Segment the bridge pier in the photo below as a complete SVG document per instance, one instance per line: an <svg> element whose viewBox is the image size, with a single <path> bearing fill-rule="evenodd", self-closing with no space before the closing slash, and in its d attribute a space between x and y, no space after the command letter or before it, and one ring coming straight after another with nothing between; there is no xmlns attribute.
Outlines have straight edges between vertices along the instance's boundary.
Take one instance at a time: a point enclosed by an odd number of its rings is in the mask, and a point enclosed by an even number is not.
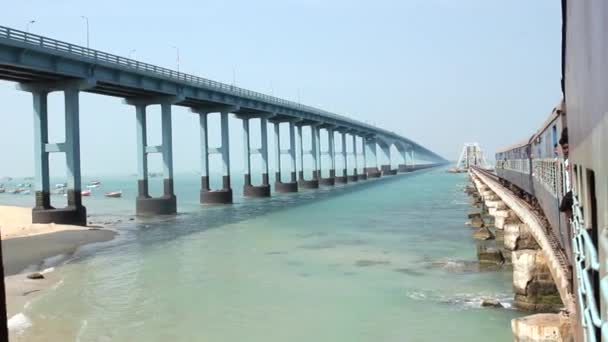
<svg viewBox="0 0 608 342"><path fill-rule="evenodd" d="M335 181L337 183L342 183L344 184L348 182L347 168L347 164L346 143L346 133L344 132L340 132L341 138L341 153L343 161L343 168L341 174L341 176L336 176Z"/></svg>
<svg viewBox="0 0 608 342"><path fill-rule="evenodd" d="M315 126L311 124L311 139L312 143L311 150L308 152L311 154L313 162L312 179L307 181L304 176L304 164L303 159L304 153L303 146L302 133L302 129L303 125L301 124L297 126L299 153L298 152L300 168L298 172L298 187L305 189L314 189L319 187L318 174L318 163L317 156L318 142L316 130Z"/></svg>
<svg viewBox="0 0 608 342"><path fill-rule="evenodd" d="M383 144L379 144L381 149L383 152L388 161L388 164L381 165L381 169L382 175L386 176L387 175L395 175L397 174L397 170L392 170L391 167L391 159L390 146L387 144L381 143Z"/></svg>
<svg viewBox="0 0 608 342"><path fill-rule="evenodd" d="M281 151L280 138L280 122L274 122L275 146L275 154L277 169L275 176L275 191L283 193L296 192L298 191L298 184L296 180L295 146L295 138L294 125L293 121L289 121L290 147L287 151ZM290 182L283 182L281 179L281 154L284 152L290 155L291 169Z"/></svg>
<svg viewBox="0 0 608 342"><path fill-rule="evenodd" d="M368 178L381 178L381 173L378 169L377 164L378 166L376 151L376 141L374 138L366 137L365 140L365 146L364 148L365 152L364 159L368 153L373 157L373 166L368 166L368 160L364 160L366 162L364 171Z"/></svg>
<svg viewBox="0 0 608 342"><path fill-rule="evenodd" d="M50 223L80 225L86 225L86 208L82 205L80 159L79 110L79 91L87 87L87 82L73 81L54 84L19 84L18 89L30 92L33 97L34 125L35 183L35 206L32 210L32 223ZM67 170L67 206L63 208L55 208L51 205L50 194L49 153L65 153ZM63 91L65 102L65 142L61 143L50 144L48 140L48 108L47 104L48 94L53 91Z"/></svg>
<svg viewBox="0 0 608 342"><path fill-rule="evenodd" d="M229 146L229 140L228 117L230 112L227 108L220 111L221 129L221 147L212 149L208 148L208 136L207 115L211 112L202 111L198 112L200 116L201 158L201 181L200 204L229 204L233 202L233 193L231 188L230 175ZM222 159L223 172L222 181L222 188L217 190L210 189L209 174L209 155L213 153L217 153L221 155Z"/></svg>
<svg viewBox="0 0 608 342"><path fill-rule="evenodd" d="M319 184L329 186L335 186L335 156L334 149L335 149L333 128L329 127L325 127L328 135L328 150L319 153ZM330 162L329 177L325 178L322 177L322 169L321 156L324 155L328 155L330 158ZM320 126L317 131L318 133L317 137L320 150Z"/></svg>
<svg viewBox="0 0 608 342"><path fill-rule="evenodd" d="M358 180L357 165L358 167L357 158L356 135L355 134L351 134L352 138L353 152L352 151L353 156L354 166L352 175L348 175L348 173L346 174L347 178L347 182L357 182ZM345 162L345 169L347 169L347 165ZM348 157L345 157L345 161L346 159Z"/></svg>
<svg viewBox="0 0 608 342"><path fill-rule="evenodd" d="M138 195L136 199L136 215L163 215L176 214L177 210L176 206L176 197L174 193L173 178L172 152L171 99L146 101L145 99L138 99L136 100L127 100L127 104L133 104L136 110L137 143L138 175ZM152 153L161 153L163 162L163 196L155 198L150 197L148 189L149 185L148 174L148 154ZM161 108L162 145L158 146L147 146L147 121L146 106L160 102Z"/></svg>
<svg viewBox="0 0 608 342"><path fill-rule="evenodd" d="M398 148L399 152L400 152L403 163L398 165L398 167L397 172L402 173L412 171L408 168L407 164L407 160L406 155L407 157L407 152L405 148L401 147L402 148Z"/></svg>
<svg viewBox="0 0 608 342"><path fill-rule="evenodd" d="M252 152L250 148L249 125L249 117L242 117L243 127L244 151L245 172L244 177L243 194L247 197L270 197L270 190L268 170L268 155L267 132L267 117L260 117L261 137L261 147L257 152ZM251 180L251 165L250 167L252 153L257 153L261 154L263 166L262 180L262 184L258 186L252 185Z"/></svg>

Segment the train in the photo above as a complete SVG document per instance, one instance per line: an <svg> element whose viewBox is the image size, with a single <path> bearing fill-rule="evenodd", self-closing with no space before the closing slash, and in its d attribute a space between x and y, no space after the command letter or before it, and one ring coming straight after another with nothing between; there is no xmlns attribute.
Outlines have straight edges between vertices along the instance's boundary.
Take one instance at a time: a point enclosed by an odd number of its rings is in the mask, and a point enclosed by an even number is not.
<svg viewBox="0 0 608 342"><path fill-rule="evenodd" d="M562 101L554 107L547 119L535 134L521 142L498 150L495 155L497 176L503 184L538 206L545 216L572 266L572 283L578 308L574 318L574 335L576 341L608 341L608 178L608 70L608 1L596 0L583 1L562 0L562 60L561 75Z"/></svg>

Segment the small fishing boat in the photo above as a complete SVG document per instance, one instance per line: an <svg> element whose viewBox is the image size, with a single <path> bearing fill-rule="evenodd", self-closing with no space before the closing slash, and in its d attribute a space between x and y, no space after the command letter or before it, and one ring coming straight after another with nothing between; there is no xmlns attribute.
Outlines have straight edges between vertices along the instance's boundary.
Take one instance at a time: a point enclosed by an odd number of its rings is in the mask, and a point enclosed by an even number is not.
<svg viewBox="0 0 608 342"><path fill-rule="evenodd" d="M99 181L93 181L89 182L89 185L97 185L97 186L101 184L101 182Z"/></svg>
<svg viewBox="0 0 608 342"><path fill-rule="evenodd" d="M116 198L120 198L122 195L122 191L120 190L121 191L108 192L104 194L105 197Z"/></svg>
<svg viewBox="0 0 608 342"><path fill-rule="evenodd" d="M81 196L90 196L92 192L90 191L92 190L82 190L81 192Z"/></svg>
<svg viewBox="0 0 608 342"><path fill-rule="evenodd" d="M99 188L100 184L90 184L86 186L87 188L92 189Z"/></svg>
<svg viewBox="0 0 608 342"><path fill-rule="evenodd" d="M26 190L22 190L20 193L20 194L27 195L31 193L32 192L28 189Z"/></svg>
<svg viewBox="0 0 608 342"><path fill-rule="evenodd" d="M67 187L67 183L59 183L55 185L55 188L58 189L66 188Z"/></svg>

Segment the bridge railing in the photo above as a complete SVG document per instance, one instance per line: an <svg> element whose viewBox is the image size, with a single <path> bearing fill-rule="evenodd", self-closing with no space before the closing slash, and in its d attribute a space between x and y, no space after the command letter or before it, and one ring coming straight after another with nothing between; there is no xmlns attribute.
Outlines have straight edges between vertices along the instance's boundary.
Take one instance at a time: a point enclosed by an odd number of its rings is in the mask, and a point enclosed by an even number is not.
<svg viewBox="0 0 608 342"><path fill-rule="evenodd" d="M333 113L313 107L242 88L165 68L93 49L76 45L4 26L0 26L0 37L40 47L91 59L95 62L102 62L137 71L151 73L173 80L189 83L196 86L231 94L242 97L266 102L292 109L306 112L357 126L364 130L380 133L393 138L405 140L419 149L437 158L443 159L429 150L410 140L402 137L394 132L386 130Z"/></svg>
<svg viewBox="0 0 608 342"><path fill-rule="evenodd" d="M0 25L0 37L18 41L24 43L38 46L91 59L95 61L103 62L140 71L151 72L172 79L190 83L212 89L231 93L235 95L268 102L296 109L305 111L358 125L370 129L378 131L382 130L367 124L361 123L348 118L315 108L261 93L192 75L127 58L97 50L84 47L42 36L6 27Z"/></svg>

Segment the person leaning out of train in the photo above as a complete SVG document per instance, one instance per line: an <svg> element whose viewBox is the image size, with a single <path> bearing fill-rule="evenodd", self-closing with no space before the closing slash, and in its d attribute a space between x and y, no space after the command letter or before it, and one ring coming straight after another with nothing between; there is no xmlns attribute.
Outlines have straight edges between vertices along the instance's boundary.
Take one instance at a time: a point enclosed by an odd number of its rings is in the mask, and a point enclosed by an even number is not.
<svg viewBox="0 0 608 342"><path fill-rule="evenodd" d="M571 190L570 178L571 167L568 159L569 155L568 132L567 127L563 129L559 143L563 155L564 161L564 179L566 192L564 196L561 201L559 208L560 212L564 212L568 220L570 220L572 216L573 194Z"/></svg>

